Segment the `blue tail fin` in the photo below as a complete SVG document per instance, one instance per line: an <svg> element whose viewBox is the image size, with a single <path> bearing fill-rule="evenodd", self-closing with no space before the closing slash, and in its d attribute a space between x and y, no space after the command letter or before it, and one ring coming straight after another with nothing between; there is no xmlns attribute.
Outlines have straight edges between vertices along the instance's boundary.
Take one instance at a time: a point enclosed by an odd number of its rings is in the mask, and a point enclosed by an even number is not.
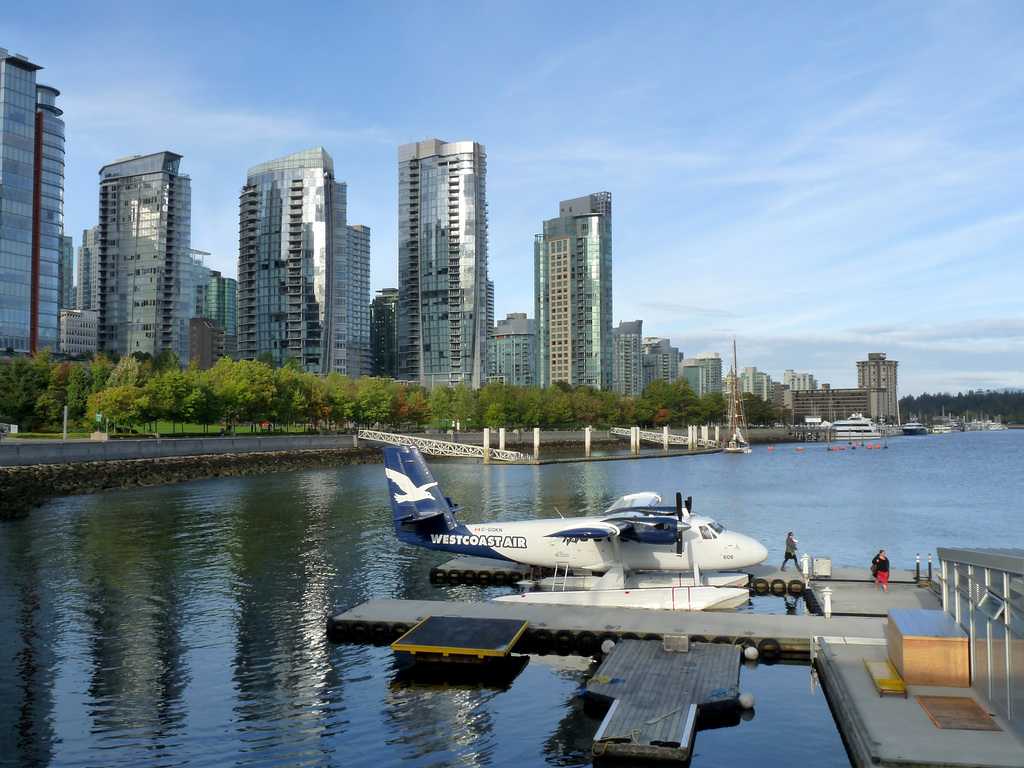
<svg viewBox="0 0 1024 768"><path fill-rule="evenodd" d="M438 484L425 461L419 448L415 446L387 446L382 449L396 535L400 540L417 544L421 538L434 534L449 532L457 526L453 508L448 499L441 493Z"/></svg>

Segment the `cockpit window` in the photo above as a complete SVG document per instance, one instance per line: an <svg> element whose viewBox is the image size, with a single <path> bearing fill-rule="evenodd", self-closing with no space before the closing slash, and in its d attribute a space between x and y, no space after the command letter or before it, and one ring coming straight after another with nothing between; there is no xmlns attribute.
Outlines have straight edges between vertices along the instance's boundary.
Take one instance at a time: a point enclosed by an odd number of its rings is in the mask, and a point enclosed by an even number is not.
<svg viewBox="0 0 1024 768"><path fill-rule="evenodd" d="M701 535L703 539L715 539L716 537L715 533L706 525L701 525L699 528Z"/></svg>
<svg viewBox="0 0 1024 768"><path fill-rule="evenodd" d="M724 533L725 528L717 522L714 521L710 523L710 527L718 534Z"/></svg>

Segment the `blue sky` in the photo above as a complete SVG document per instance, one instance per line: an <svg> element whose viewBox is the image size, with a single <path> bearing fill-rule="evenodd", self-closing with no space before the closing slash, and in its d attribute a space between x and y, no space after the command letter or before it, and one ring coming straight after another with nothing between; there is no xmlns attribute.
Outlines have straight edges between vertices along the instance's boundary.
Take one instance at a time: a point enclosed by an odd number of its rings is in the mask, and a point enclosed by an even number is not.
<svg viewBox="0 0 1024 768"><path fill-rule="evenodd" d="M322 144L334 158L337 177L348 183L349 221L372 230L372 290L397 285L397 145L417 140L478 141L487 146L490 272L496 286L496 316L532 309L532 239L562 200L606 189L614 196L614 321L643 319L645 334L669 338L687 356L716 350L728 358L735 333L741 366L754 365L780 381L786 368L809 373L837 388L856 386L856 362L877 351L899 361L900 394L1024 386L1024 4L1017 2L784 3L438 2L19 3L0 19L0 45L44 67L38 79L58 88L67 128L65 227L79 245L82 230L97 224L99 167L125 156L167 150L183 154L182 170L193 178L192 246L212 253L208 266L236 275L239 192L252 165Z"/></svg>

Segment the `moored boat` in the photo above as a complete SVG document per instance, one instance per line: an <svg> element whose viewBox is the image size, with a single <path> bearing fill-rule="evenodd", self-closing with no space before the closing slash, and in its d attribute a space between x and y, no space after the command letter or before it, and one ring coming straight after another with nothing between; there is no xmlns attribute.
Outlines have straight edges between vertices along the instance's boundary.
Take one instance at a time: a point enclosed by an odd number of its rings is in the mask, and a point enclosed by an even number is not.
<svg viewBox="0 0 1024 768"><path fill-rule="evenodd" d="M752 452L748 442L743 434L743 419L738 366L737 361L736 344L734 336L734 361L732 381L729 391L729 428L730 436L723 446L723 452L730 454L747 454Z"/></svg>
<svg viewBox="0 0 1024 768"><path fill-rule="evenodd" d="M834 439L838 441L848 440L876 439L882 437L878 427L868 418L859 413L854 413L848 418L835 421L832 425Z"/></svg>
<svg viewBox="0 0 1024 768"><path fill-rule="evenodd" d="M915 420L916 421L905 422L901 428L904 435L923 435L927 434L927 428L921 423Z"/></svg>

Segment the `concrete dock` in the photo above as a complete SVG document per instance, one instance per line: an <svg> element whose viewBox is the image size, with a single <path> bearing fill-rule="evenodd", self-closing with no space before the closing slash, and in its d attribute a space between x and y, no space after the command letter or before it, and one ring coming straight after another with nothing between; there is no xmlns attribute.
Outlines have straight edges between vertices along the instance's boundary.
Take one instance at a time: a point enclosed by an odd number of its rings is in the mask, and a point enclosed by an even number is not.
<svg viewBox="0 0 1024 768"><path fill-rule="evenodd" d="M993 714L992 719L999 730L976 730L959 728L938 727L915 696L940 695L974 700L991 715L994 711L987 703L984 694L974 686L965 688L908 685L909 696L880 696L865 668L864 659L883 662L887 657L886 642L859 638L822 638L816 645L813 661L834 718L847 746L852 764L858 768L877 765L908 768L970 766L1005 768L1024 766L1024 742L1002 717Z"/></svg>

